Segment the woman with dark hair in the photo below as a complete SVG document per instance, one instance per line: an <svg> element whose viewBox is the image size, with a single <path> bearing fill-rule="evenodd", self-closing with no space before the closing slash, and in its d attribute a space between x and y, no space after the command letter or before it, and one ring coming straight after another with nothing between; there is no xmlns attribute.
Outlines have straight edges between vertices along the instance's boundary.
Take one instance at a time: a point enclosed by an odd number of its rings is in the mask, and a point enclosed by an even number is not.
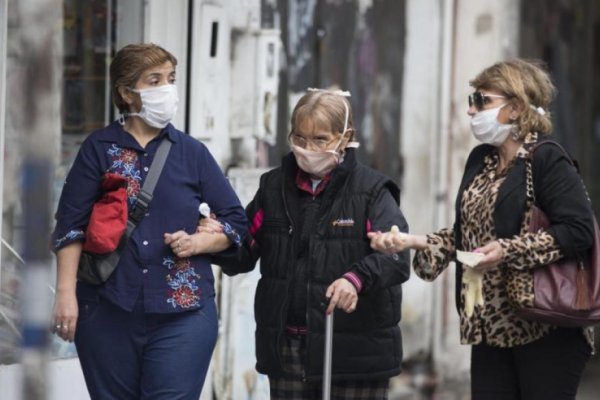
<svg viewBox="0 0 600 400"><path fill-rule="evenodd" d="M62 338L75 343L91 399L198 399L200 394L216 340L218 324L210 254L239 247L246 233L246 217L237 197L208 150L203 144L177 129L170 123L176 112L178 100L175 78L176 58L166 50L154 44L127 45L117 52L110 66L113 101L121 113L120 119L89 135L82 145L66 180L56 214L57 223L53 236L53 246L57 256L57 280L54 310L54 330ZM115 270L103 284L93 285L77 279L78 264L86 241L86 230L93 205L102 195L102 178L108 173L119 176L126 182L128 208L133 211L158 149L163 141L170 141L170 149L147 209L125 245ZM200 205L208 203L216 217L226 228L216 236L196 232Z"/></svg>

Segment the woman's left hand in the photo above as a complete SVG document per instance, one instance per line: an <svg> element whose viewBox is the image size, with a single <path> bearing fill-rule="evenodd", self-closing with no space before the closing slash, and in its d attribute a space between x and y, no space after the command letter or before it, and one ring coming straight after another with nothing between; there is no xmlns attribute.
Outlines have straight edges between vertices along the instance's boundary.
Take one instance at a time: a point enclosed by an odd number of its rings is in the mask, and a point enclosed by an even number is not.
<svg viewBox="0 0 600 400"><path fill-rule="evenodd" d="M503 249L498 241L492 241L484 246L477 249L474 251L485 255L480 261L473 269L478 272L482 273L488 271L497 267L503 258Z"/></svg>
<svg viewBox="0 0 600 400"><path fill-rule="evenodd" d="M346 279L344 278L340 278L335 281L327 288L326 295L330 300L326 313L331 314L336 307L341 309L348 313L353 312L356 308L358 296L355 286Z"/></svg>
<svg viewBox="0 0 600 400"><path fill-rule="evenodd" d="M186 232L182 230L172 233L165 233L164 236L165 240L164 241L165 244L170 246L173 252L177 257L181 258L186 257L190 257L196 253L195 244L193 237Z"/></svg>

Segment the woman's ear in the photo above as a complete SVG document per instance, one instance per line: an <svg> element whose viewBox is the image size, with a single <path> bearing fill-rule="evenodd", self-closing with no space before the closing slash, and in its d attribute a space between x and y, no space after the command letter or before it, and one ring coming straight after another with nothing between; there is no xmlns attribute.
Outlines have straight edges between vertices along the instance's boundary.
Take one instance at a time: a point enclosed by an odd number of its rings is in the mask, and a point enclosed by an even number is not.
<svg viewBox="0 0 600 400"><path fill-rule="evenodd" d="M343 138L340 144L340 149L345 149L349 142L353 140L354 133L352 128L349 128L345 131L347 132L342 133L343 137Z"/></svg>
<svg viewBox="0 0 600 400"><path fill-rule="evenodd" d="M131 105L133 102L132 92L126 87L124 86L118 86L118 91L121 97L126 104Z"/></svg>
<svg viewBox="0 0 600 400"><path fill-rule="evenodd" d="M510 104L509 118L511 121L515 121L519 117L522 112L523 108L521 104L515 103L514 102Z"/></svg>

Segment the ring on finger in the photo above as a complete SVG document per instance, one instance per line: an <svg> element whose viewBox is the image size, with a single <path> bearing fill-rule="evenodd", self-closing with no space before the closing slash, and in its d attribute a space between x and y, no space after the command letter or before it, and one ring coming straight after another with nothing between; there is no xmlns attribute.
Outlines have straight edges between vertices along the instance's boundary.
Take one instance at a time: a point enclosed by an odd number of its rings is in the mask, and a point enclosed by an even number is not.
<svg viewBox="0 0 600 400"><path fill-rule="evenodd" d="M64 324L66 325L62 325L62 330L64 331L68 330L68 325Z"/></svg>

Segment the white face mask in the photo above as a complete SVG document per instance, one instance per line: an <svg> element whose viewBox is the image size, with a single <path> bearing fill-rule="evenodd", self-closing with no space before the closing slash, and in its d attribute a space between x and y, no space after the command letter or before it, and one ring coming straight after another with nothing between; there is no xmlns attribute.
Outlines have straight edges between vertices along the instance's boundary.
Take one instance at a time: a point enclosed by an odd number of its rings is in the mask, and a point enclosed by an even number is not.
<svg viewBox="0 0 600 400"><path fill-rule="evenodd" d="M156 128L163 128L172 120L176 113L179 100L178 97L177 87L173 84L167 84L161 86L144 89L129 89L133 92L139 93L141 98L142 106L141 110L137 113L128 113L127 116L139 116L149 125Z"/></svg>
<svg viewBox="0 0 600 400"><path fill-rule="evenodd" d="M475 138L481 142L493 145L494 146L500 146L507 138L512 128L512 124L501 124L497 118L500 111L507 104L505 104L498 107L477 112L472 118L470 122L471 130Z"/></svg>

